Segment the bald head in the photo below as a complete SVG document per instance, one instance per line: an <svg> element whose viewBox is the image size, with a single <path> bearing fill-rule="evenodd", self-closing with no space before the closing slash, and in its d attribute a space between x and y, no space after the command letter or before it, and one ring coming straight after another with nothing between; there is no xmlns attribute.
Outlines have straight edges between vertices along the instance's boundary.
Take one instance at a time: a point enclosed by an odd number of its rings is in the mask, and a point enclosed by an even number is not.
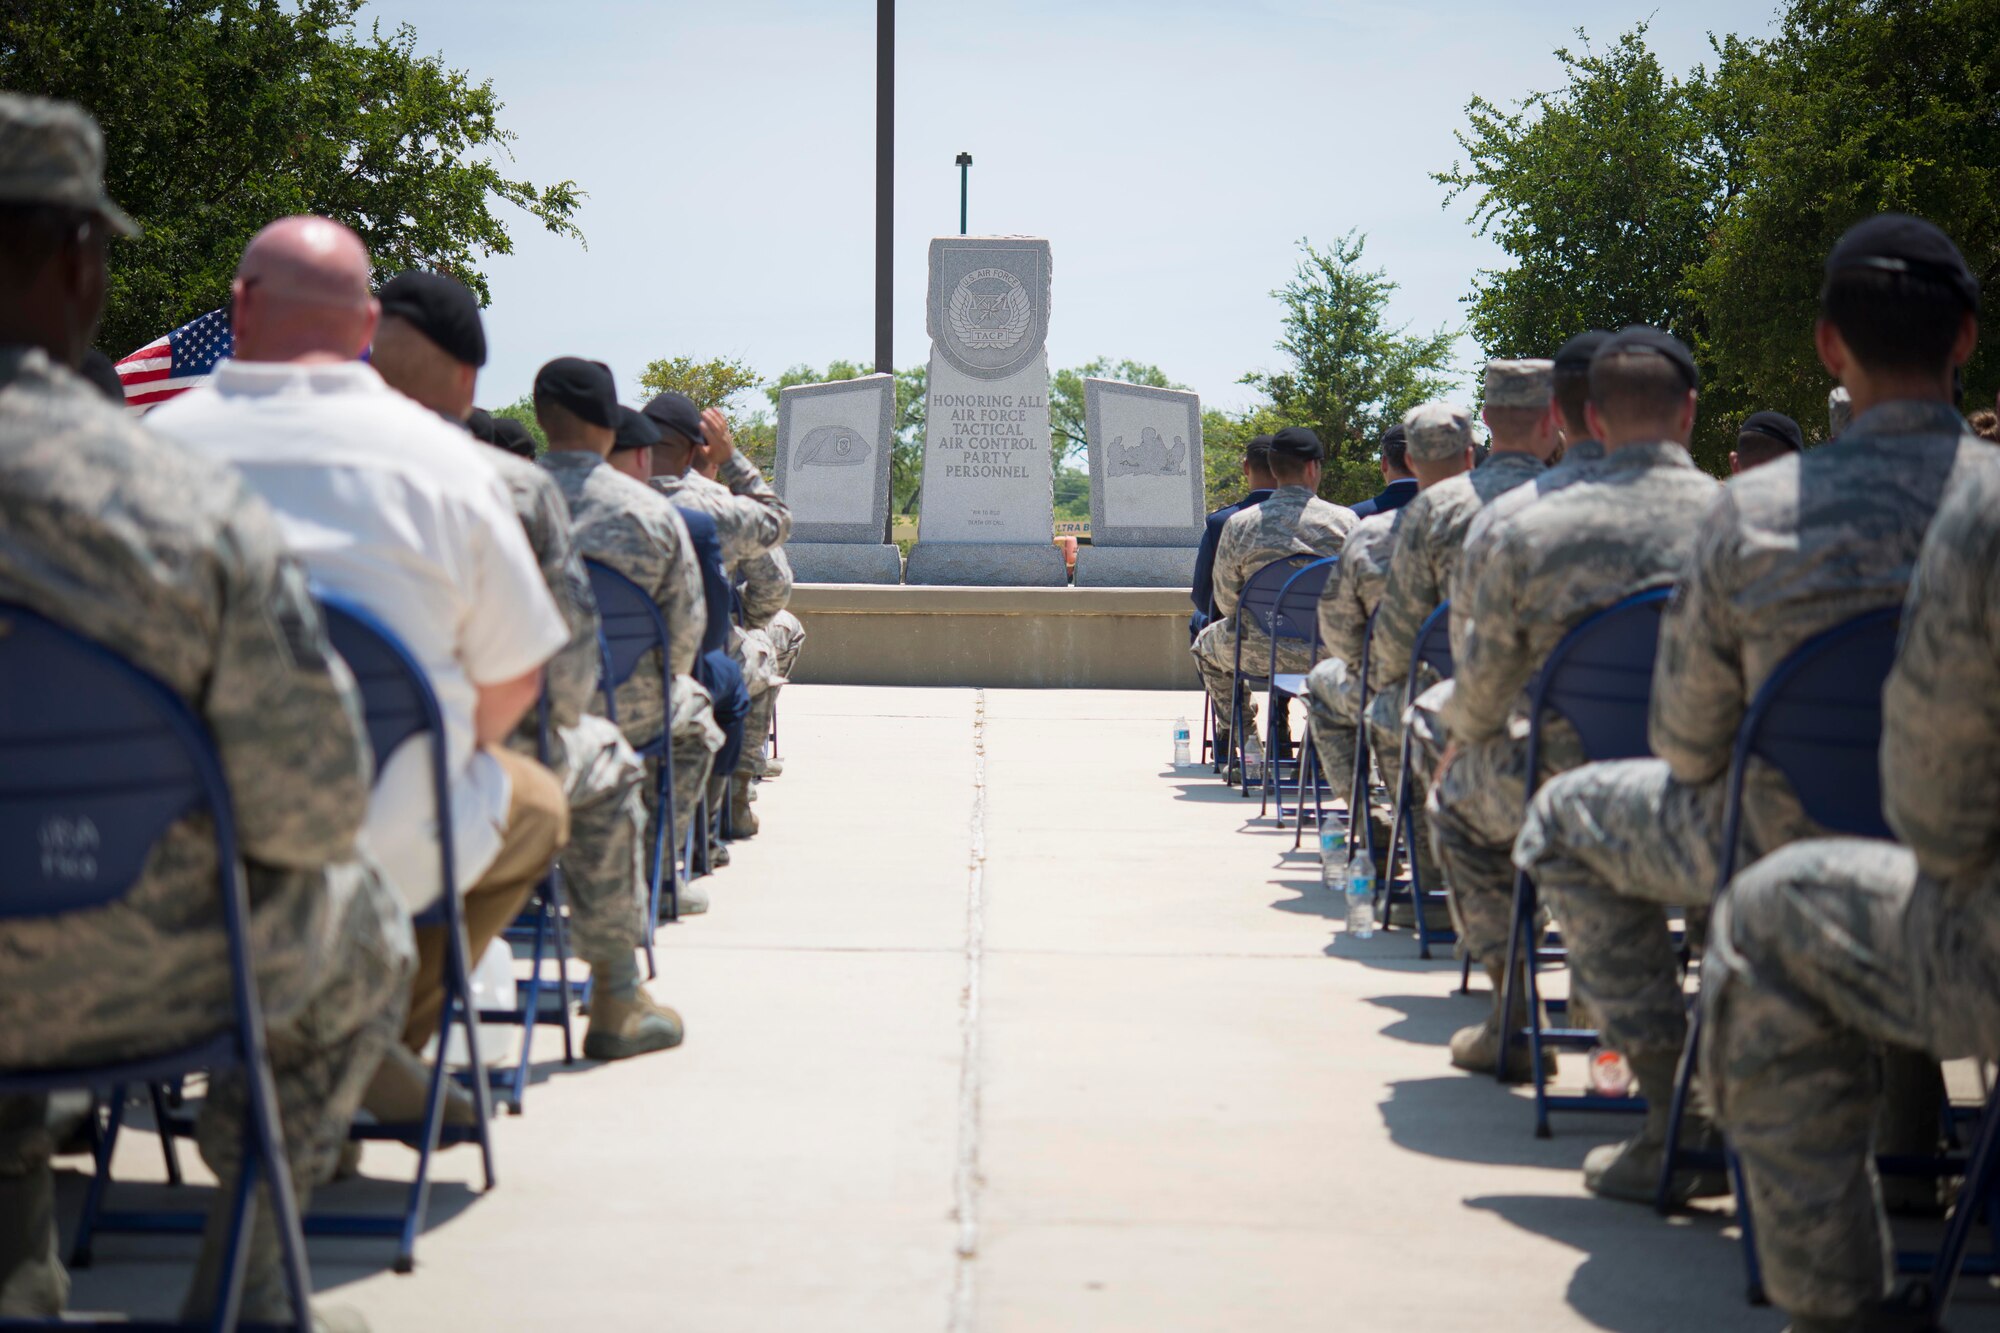
<svg viewBox="0 0 2000 1333"><path fill-rule="evenodd" d="M266 226L248 243L233 284L235 357L249 361L344 361L356 359L371 342L379 309L370 291L370 260L365 246L351 230L327 218L303 216L280 219Z"/></svg>

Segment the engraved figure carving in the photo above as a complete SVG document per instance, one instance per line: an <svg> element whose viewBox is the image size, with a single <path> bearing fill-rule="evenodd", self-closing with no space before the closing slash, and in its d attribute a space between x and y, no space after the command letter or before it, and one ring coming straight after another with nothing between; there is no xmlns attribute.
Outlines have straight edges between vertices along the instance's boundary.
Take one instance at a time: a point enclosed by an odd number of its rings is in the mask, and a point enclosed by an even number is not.
<svg viewBox="0 0 2000 1333"><path fill-rule="evenodd" d="M972 271L960 280L950 297L946 317L955 336L967 350L1004 351L1017 345L1028 331L1032 316L1030 296L1019 279L1005 269L988 267ZM996 283L1000 284L999 290L978 290Z"/></svg>
<svg viewBox="0 0 2000 1333"><path fill-rule="evenodd" d="M795 470L807 467L842 467L857 466L872 457L872 443L858 432L845 426L823 425L810 430L801 442L794 466Z"/></svg>
<svg viewBox="0 0 2000 1333"><path fill-rule="evenodd" d="M1122 434L1109 443L1107 476L1186 476L1187 443L1177 435L1172 446L1168 447L1159 432L1152 427L1142 427L1139 443L1135 446L1126 446Z"/></svg>

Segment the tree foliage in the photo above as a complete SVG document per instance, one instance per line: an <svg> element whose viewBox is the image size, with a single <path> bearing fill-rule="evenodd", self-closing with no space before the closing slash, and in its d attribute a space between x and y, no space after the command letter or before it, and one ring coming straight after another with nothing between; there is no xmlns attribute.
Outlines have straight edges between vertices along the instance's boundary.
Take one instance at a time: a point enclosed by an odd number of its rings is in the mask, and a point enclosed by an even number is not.
<svg viewBox="0 0 2000 1333"><path fill-rule="evenodd" d="M510 418L523 424L534 441L537 454L547 453L548 441L536 415L531 395L524 395L516 401L504 407L492 409L492 416Z"/></svg>
<svg viewBox="0 0 2000 1333"><path fill-rule="evenodd" d="M1114 362L1109 358L1100 356L1080 366L1055 372L1052 376L1049 402L1054 466L1056 470L1087 468L1087 429L1084 380L1093 378L1105 379L1157 388L1182 389L1186 387L1170 380L1157 366L1125 359Z"/></svg>
<svg viewBox="0 0 2000 1333"><path fill-rule="evenodd" d="M572 219L584 195L571 180L541 188L502 169L514 136L498 123L503 105L491 85L419 51L410 27L357 29L358 0L10 0L0 32L0 86L77 101L97 116L106 134L108 191L145 228L143 237L116 248L101 343L115 357L228 300L229 280L248 237L274 217L307 212L332 216L357 229L383 271L420 267L452 272L486 295L479 259L513 250L501 204L518 208L556 234L582 238Z"/></svg>
<svg viewBox="0 0 2000 1333"><path fill-rule="evenodd" d="M1705 380L1694 450L1699 462L1720 473L1742 415L1774 407L1819 431L1830 380L1813 352L1812 331L1825 256L1842 230L1877 211L1907 211L1929 218L1953 236L1989 290L2000 276L2000 6L1993 0L1790 0L1773 37L1713 37L1714 65L1669 78L1646 44L1643 24L1600 53L1559 51L1565 83L1505 111L1475 97L1459 141L1470 159L1436 178L1473 202L1471 221L1506 250L1511 266L1478 274L1466 301L1471 331L1489 355L1543 355L1582 329L1647 321L1669 328L1694 346ZM1968 372L1969 399L1989 400L2000 377L2000 352L1988 338Z"/></svg>

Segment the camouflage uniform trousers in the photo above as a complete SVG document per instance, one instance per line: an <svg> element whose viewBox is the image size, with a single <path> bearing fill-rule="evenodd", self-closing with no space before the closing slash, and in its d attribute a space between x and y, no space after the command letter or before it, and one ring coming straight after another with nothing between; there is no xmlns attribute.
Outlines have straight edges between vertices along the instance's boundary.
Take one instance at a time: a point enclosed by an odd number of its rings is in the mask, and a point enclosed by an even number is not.
<svg viewBox="0 0 2000 1333"><path fill-rule="evenodd" d="M1426 890L1446 887L1433 847L1427 804L1428 787L1443 746L1433 752L1422 749L1424 738L1443 732L1435 710L1445 696L1431 692L1440 688L1431 669L1425 666L1420 682L1423 687L1407 710L1402 706L1406 681L1370 696L1367 714L1370 754L1392 803L1401 781L1401 746L1408 719L1421 716L1425 721L1410 732L1412 756L1410 820L1421 874ZM1382 839L1386 845L1387 828Z"/></svg>
<svg viewBox="0 0 2000 1333"><path fill-rule="evenodd" d="M647 769L616 726L603 717L585 713L575 726L563 730L561 740L564 762L560 774L570 809L570 841L559 855L564 887L570 910L570 941L573 955L594 965L628 956L643 942L646 884L643 852L647 808L643 799Z"/></svg>
<svg viewBox="0 0 2000 1333"><path fill-rule="evenodd" d="M2000 876L1993 867L1962 882L1942 882L1921 873L1911 852L1892 843L1829 838L1790 845L1737 876L1718 905L1703 971L1704 1038L1700 1064L1720 1122L1742 1160L1758 1234L1765 1286L1775 1303L1795 1315L1838 1323L1887 1291L1893 1268L1873 1154L1881 1145L1878 1105L1897 1086L1883 1047L1921 1049L1931 1059L2000 1058L2000 916L1993 912Z"/></svg>
<svg viewBox="0 0 2000 1333"><path fill-rule="evenodd" d="M760 776L764 775L767 757L764 742L774 730L778 699L784 685L789 682L803 649L806 633L802 623L788 611L780 611L761 632L768 638L774 657L774 667L779 680L753 702L753 708L748 718L743 760L739 763L738 776Z"/></svg>
<svg viewBox="0 0 2000 1333"><path fill-rule="evenodd" d="M1479 961L1498 960L1506 950L1513 914L1515 870L1511 856L1526 804L1528 720L1515 715L1502 735L1460 746L1452 763L1430 787L1426 803L1433 847L1450 892L1454 922L1462 951ZM1434 774L1448 742L1440 715L1452 683L1447 681L1426 691L1409 713L1415 763ZM1542 729L1541 780L1582 763L1582 748L1573 730L1559 719L1550 719Z"/></svg>
<svg viewBox="0 0 2000 1333"><path fill-rule="evenodd" d="M318 987L287 1013L268 1015L267 1046L283 1143L295 1187L302 1196L332 1176L356 1110L383 1054L402 1031L415 955L411 921L399 896L369 864L353 861L325 868L326 899L341 914L315 932L327 951L318 961ZM166 1016L144 1042L121 1038L114 1048L92 1038L90 1009L48 1017L70 1028L62 1040L75 1043L76 1059L92 1061L137 1057L197 1040L229 1022L227 967L218 937L212 964L223 975L190 979L190 989L219 998L221 1003L175 1010L156 994L119 994L120 960L108 951L75 962L102 980L102 1010L121 1026L130 1008ZM196 1131L202 1157L225 1187L240 1175L248 1086L239 1071L212 1078ZM0 1097L0 1176L17 1178L47 1172L54 1145L45 1126L42 1097ZM251 867L253 885L263 869Z"/></svg>
<svg viewBox="0 0 2000 1333"><path fill-rule="evenodd" d="M1232 715L1232 685L1236 654L1235 626L1228 620L1211 622L1197 635L1191 650L1223 731L1228 729ZM1267 636L1253 629L1243 638L1242 665L1246 680L1241 706L1245 735L1258 734L1256 696L1252 682L1263 681L1271 669L1271 644ZM1308 647L1296 640L1286 640L1279 648L1277 670L1282 673L1308 673L1313 664Z"/></svg>
<svg viewBox="0 0 2000 1333"><path fill-rule="evenodd" d="M1335 799L1350 798L1357 756L1361 706L1361 684L1344 659L1329 658L1315 665L1308 675L1306 699L1310 732L1326 786Z"/></svg>
<svg viewBox="0 0 2000 1333"><path fill-rule="evenodd" d="M797 617L788 611L779 611L764 628L771 641L777 656L778 673L789 679L792 675L806 639L806 630Z"/></svg>

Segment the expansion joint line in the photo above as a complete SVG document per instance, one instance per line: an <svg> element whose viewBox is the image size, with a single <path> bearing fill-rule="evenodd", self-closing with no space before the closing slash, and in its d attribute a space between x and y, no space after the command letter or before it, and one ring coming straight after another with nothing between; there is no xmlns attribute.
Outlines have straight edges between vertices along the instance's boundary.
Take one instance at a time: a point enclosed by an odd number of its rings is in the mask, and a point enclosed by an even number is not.
<svg viewBox="0 0 2000 1333"><path fill-rule="evenodd" d="M961 1069L958 1109L958 1133L954 1188L957 1225L956 1259L949 1325L950 1333L970 1333L975 1319L974 1282L980 1237L979 1199L982 1182L980 1163L981 1073L981 985L984 948L984 874L986 858L987 793L986 776L986 707L983 689L974 694L972 749L972 804L970 817L963 988L961 998Z"/></svg>

